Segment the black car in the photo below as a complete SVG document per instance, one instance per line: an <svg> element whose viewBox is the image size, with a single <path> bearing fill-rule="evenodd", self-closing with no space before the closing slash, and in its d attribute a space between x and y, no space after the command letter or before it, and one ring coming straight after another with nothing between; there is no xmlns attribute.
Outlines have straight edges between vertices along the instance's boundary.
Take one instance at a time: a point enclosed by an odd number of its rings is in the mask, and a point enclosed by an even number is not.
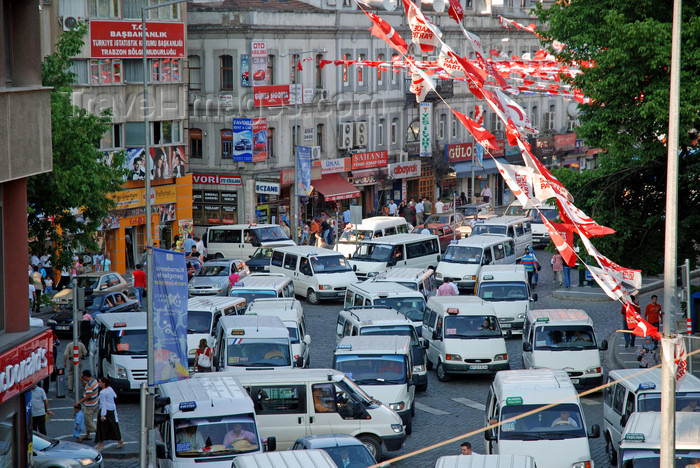
<svg viewBox="0 0 700 468"><path fill-rule="evenodd" d="M250 140L246 138L242 138L235 143L234 148L235 151L247 151L252 149L251 141Z"/></svg>
<svg viewBox="0 0 700 468"><path fill-rule="evenodd" d="M138 301L129 299L123 292L113 292L111 293L98 293L93 295L93 302L86 310L93 318L97 315L101 313L126 312L139 310ZM66 307L61 310L50 317L46 324L54 330L55 334L72 334L73 330L73 312L72 307ZM82 317L83 313L79 310L79 316Z"/></svg>
<svg viewBox="0 0 700 468"><path fill-rule="evenodd" d="M262 273L269 272L270 268L271 257L273 248L271 247L259 247L255 252L246 262L248 267L251 272Z"/></svg>

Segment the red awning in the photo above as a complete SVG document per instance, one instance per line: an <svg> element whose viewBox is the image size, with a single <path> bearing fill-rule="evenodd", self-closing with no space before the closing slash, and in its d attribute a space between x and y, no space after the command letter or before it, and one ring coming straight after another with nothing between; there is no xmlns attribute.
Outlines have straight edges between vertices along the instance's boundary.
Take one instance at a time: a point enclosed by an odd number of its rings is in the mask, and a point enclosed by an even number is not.
<svg viewBox="0 0 700 468"><path fill-rule="evenodd" d="M356 187L349 183L338 173L324 174L321 179L312 180L311 183L315 190L324 195L325 201L336 201L360 197L360 192Z"/></svg>

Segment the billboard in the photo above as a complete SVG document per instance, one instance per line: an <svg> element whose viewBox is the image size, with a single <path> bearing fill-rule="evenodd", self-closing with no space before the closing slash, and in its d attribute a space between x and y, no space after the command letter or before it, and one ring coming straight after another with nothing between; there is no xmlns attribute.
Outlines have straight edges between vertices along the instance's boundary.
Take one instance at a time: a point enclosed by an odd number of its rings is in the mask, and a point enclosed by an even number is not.
<svg viewBox="0 0 700 468"><path fill-rule="evenodd" d="M310 196L311 192L311 147L305 146L297 146L297 183L296 196Z"/></svg>
<svg viewBox="0 0 700 468"><path fill-rule="evenodd" d="M420 146L419 155L421 157L428 157L432 156L432 146L431 142L432 134L432 103L426 102L419 103L419 113L420 133L419 142Z"/></svg>
<svg viewBox="0 0 700 468"><path fill-rule="evenodd" d="M250 86L250 56L247 54L241 54L240 61L241 82L241 86L246 87Z"/></svg>
<svg viewBox="0 0 700 468"><path fill-rule="evenodd" d="M252 133L253 149L252 162L263 162L267 160L267 118L257 118L252 120Z"/></svg>
<svg viewBox="0 0 700 468"><path fill-rule="evenodd" d="M250 80L252 80L253 86L260 86L265 85L269 82L269 78L267 75L267 64L268 60L266 47L266 43L262 41L252 41L251 46Z"/></svg>
<svg viewBox="0 0 700 468"><path fill-rule="evenodd" d="M232 147L231 152L234 161L245 162L253 162L253 126L252 119L248 119L234 118L232 124Z"/></svg>
<svg viewBox="0 0 700 468"><path fill-rule="evenodd" d="M142 25L140 21L126 21L96 20L92 19L90 23L90 58L142 58ZM146 26L147 40L146 45L148 58L181 58L186 56L185 45L185 27L183 22L152 22L148 21Z"/></svg>
<svg viewBox="0 0 700 468"><path fill-rule="evenodd" d="M255 86L254 91L254 106L259 107L267 107L289 105L291 101L290 98L290 85L274 85L270 86Z"/></svg>

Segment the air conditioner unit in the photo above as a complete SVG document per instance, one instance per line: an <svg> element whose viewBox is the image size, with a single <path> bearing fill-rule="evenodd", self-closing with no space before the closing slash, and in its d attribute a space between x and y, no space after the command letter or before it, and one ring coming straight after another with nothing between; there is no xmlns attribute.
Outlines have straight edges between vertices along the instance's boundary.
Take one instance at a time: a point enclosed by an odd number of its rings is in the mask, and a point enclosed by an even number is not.
<svg viewBox="0 0 700 468"><path fill-rule="evenodd" d="M65 31L73 30L77 27L79 22L83 19L79 17L69 16L64 16L62 24L64 32Z"/></svg>
<svg viewBox="0 0 700 468"><path fill-rule="evenodd" d="M340 123L338 135L339 135L338 148L340 149L350 149L353 145L353 131L354 127L352 122Z"/></svg>
<svg viewBox="0 0 700 468"><path fill-rule="evenodd" d="M366 147L368 143L368 131L367 129L368 125L366 121L354 122L354 146L359 147Z"/></svg>
<svg viewBox="0 0 700 468"><path fill-rule="evenodd" d="M321 150L320 146L312 146L311 149L311 160L320 160L321 158Z"/></svg>

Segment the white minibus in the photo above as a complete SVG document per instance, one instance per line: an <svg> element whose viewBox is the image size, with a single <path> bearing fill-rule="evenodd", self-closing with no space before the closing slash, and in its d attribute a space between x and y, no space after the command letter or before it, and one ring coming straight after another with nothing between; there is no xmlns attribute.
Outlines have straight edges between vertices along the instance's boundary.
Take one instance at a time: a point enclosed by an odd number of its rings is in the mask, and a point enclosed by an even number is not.
<svg viewBox="0 0 700 468"><path fill-rule="evenodd" d="M496 234L506 236L514 240L516 259L520 259L524 255L526 247L531 246L533 241L532 236L531 222L530 218L503 216L477 222L474 227L471 235Z"/></svg>
<svg viewBox="0 0 700 468"><path fill-rule="evenodd" d="M234 225L208 226L204 240L208 254L208 258L232 258L247 259L254 254L258 247L286 245L295 245L293 241L288 237L279 225L273 224L238 224Z"/></svg>
<svg viewBox="0 0 700 468"><path fill-rule="evenodd" d="M537 293L533 294L530 288L524 266L518 265L485 265L481 268L476 288L476 295L482 299L492 304L502 329L511 330L513 334L522 334L525 315L531 310L533 301L537 301Z"/></svg>
<svg viewBox="0 0 700 468"><path fill-rule="evenodd" d="M193 366L197 350L201 339L207 339L207 346L213 348L216 331L218 322L222 316L235 315L241 315L245 313L246 307L246 301L242 298L233 298L217 296L192 297L188 301L187 324L187 335L188 365Z"/></svg>
<svg viewBox="0 0 700 468"><path fill-rule="evenodd" d="M363 219L361 224L357 225L348 224L334 247L335 250L347 257L352 255L356 251L356 246L363 241L392 235L409 233L409 226L404 217L386 216L375 217Z"/></svg>
<svg viewBox="0 0 700 468"><path fill-rule="evenodd" d="M397 235L384 237L362 242L350 260L350 264L360 280L367 279L385 271L389 268L397 266L406 267L435 268L440 258L441 251L438 237L434 235L422 234L399 234Z"/></svg>

